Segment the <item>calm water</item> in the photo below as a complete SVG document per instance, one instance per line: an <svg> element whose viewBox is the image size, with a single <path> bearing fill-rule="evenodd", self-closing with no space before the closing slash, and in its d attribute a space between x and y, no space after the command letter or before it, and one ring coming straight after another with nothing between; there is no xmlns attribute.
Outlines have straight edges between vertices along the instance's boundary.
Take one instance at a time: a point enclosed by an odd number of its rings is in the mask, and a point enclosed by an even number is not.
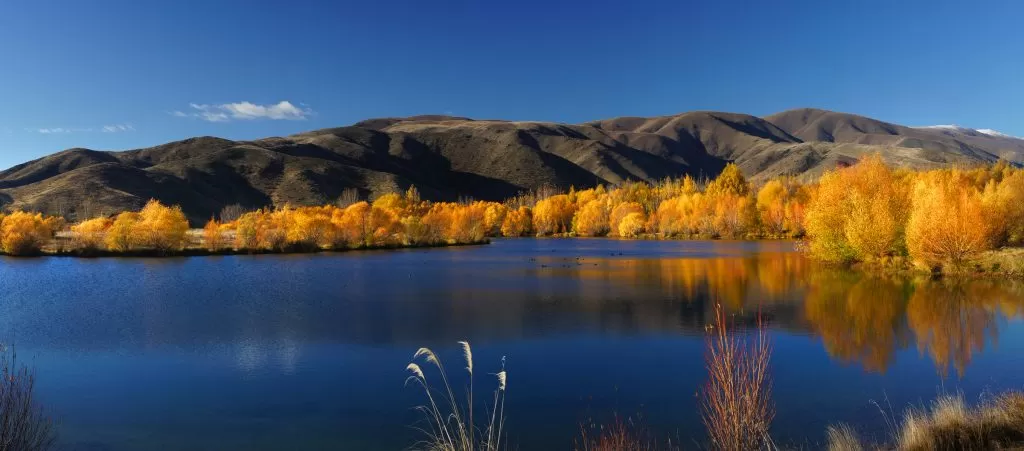
<svg viewBox="0 0 1024 451"><path fill-rule="evenodd" d="M434 347L453 370L459 367L456 340L467 339L473 343L480 394L494 388L486 373L497 371L505 355L509 377L507 415L512 442L523 450L568 449L581 421L607 421L614 415L640 419L656 437L681 437L686 444L703 438L695 394L703 380L703 326L719 302L741 323L751 323L759 308L770 320L777 411L773 435L781 443L817 444L829 422L845 421L869 433L885 434L885 419L872 400L900 411L909 403L924 403L940 393L961 391L972 399L989 392L1024 386L1023 286L1008 282L947 283L872 277L814 267L787 243L679 242L525 239L500 241L481 247L324 255L102 260L55 259L0 260L0 339L17 344L20 358L36 367L40 399L59 417L62 449L121 450L403 449L415 440L413 406L421 402L419 391L403 387L405 365L419 346Z"/></svg>

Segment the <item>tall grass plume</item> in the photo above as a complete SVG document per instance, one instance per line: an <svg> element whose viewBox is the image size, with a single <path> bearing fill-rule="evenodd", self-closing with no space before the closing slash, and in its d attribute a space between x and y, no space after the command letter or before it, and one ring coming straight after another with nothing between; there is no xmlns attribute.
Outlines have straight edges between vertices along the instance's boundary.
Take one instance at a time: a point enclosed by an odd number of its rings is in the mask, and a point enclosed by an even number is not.
<svg viewBox="0 0 1024 451"><path fill-rule="evenodd" d="M426 437L415 444L413 448L432 451L496 451L502 448L505 441L504 425L505 421L504 410L507 375L502 358L502 369L494 374L497 385L494 391L490 411L486 413L483 430L478 425L474 407L474 367L471 345L465 341L460 341L466 373L464 385L467 394L462 398L457 397L442 363L435 353L428 348L420 348L414 355L406 370L412 374L406 379L406 385L412 383L422 387L427 403L416 407L423 417L422 422L414 427ZM438 373L440 383L431 384L418 360L428 367L433 367Z"/></svg>

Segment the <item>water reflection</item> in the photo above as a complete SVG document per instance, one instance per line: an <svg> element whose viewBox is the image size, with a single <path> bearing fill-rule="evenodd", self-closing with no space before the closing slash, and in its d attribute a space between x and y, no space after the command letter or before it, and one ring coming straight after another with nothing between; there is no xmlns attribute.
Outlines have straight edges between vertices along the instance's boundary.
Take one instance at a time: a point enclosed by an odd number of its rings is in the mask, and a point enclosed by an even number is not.
<svg viewBox="0 0 1024 451"><path fill-rule="evenodd" d="M900 350L915 347L932 361L939 372L963 375L973 358L997 340L1003 320L1024 314L1024 290L1020 283L1004 281L948 282L875 276L817 266L798 253L769 244L723 243L668 244L568 241L552 248L548 241L524 241L477 249L280 258L241 257L160 261L145 260L82 262L71 260L8 261L0 279L0 332L29 346L82 350L141 350L171 347L194 352L217 352L232 348L239 369L251 371L271 365L286 374L295 370L310 342L386 346L437 345L468 337L482 343L570 335L702 334L715 304L720 303L743 324L752 324L760 311L776 330L814 336L835 360L858 365L871 372L886 372Z"/></svg>
<svg viewBox="0 0 1024 451"><path fill-rule="evenodd" d="M598 240L503 240L484 247L329 255L236 257L157 260L0 260L0 341L14 342L38 363L40 394L62 412L65 435L72 442L111 444L108 449L200 449L216 442L212 449L398 449L409 444L409 393L400 389L409 355L421 345L457 353L453 342L469 338L481 365L493 364L507 354L516 372L515 430L531 432L520 443L522 449L544 449L544 444L571 442L581 410L632 412L642 405L654 428L689 435L702 434L692 394L702 382L703 334L716 304L722 304L742 327L763 314L777 338L775 350L780 436L806 437L808 431L826 429L814 419L869 423L880 417L867 400L889 395L897 406L934 396L933 387L957 376L950 385L972 392L1019 384L1022 323L1011 320L1024 315L1024 286L1006 281L949 282L878 276L819 267L794 251L791 243L667 242ZM1004 349L992 348L1002 335Z"/></svg>

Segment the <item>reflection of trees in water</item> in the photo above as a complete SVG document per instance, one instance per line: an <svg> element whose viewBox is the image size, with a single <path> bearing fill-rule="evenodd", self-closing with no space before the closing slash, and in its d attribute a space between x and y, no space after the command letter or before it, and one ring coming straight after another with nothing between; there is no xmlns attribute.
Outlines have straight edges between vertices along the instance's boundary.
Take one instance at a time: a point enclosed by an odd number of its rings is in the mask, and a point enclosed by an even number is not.
<svg viewBox="0 0 1024 451"><path fill-rule="evenodd" d="M996 339L998 333L996 321L997 313L990 301L1000 291L989 283L949 283L925 282L917 287L908 303L907 312L908 322L916 337L919 350L929 355L941 373L946 374L950 366L954 367L961 376L975 353L983 350L987 338Z"/></svg>
<svg viewBox="0 0 1024 451"><path fill-rule="evenodd" d="M848 362L860 362L867 370L884 372L893 359L895 350L905 344L902 321L905 310L906 283L841 271L822 271L808 277L809 289L804 305L806 318L815 332L820 336L827 351L832 357Z"/></svg>
<svg viewBox="0 0 1024 451"><path fill-rule="evenodd" d="M997 319L1001 316L1019 316L1024 304L1024 295L1019 284L1013 283L975 280L956 283L920 279L914 281L884 278L860 273L822 270L808 277L808 295L805 302L806 318L815 332L820 335L827 351L835 358L849 362L858 362L870 371L885 371L892 362L896 350L906 348L910 333L915 338L920 352L930 357L938 370L945 374L952 365L961 376L974 355L982 351L988 338L995 340L998 334Z"/></svg>

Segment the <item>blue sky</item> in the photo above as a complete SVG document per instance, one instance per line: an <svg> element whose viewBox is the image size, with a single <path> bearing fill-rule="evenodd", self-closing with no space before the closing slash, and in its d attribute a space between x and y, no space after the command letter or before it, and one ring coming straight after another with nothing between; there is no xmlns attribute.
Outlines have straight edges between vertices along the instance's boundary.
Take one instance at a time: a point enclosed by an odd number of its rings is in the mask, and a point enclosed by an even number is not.
<svg viewBox="0 0 1024 451"><path fill-rule="evenodd" d="M1024 18L1024 2L864 1L516 1L465 0L361 1L94 1L1 0L0 5L0 169L73 146L110 150L144 147L202 134L247 139L348 124L370 117L444 113L481 118L522 119L574 122L625 115L660 115L692 110L721 110L763 115L791 108L809 106L861 114L908 125L955 124L1024 136L1024 39L1018 29Z"/></svg>

